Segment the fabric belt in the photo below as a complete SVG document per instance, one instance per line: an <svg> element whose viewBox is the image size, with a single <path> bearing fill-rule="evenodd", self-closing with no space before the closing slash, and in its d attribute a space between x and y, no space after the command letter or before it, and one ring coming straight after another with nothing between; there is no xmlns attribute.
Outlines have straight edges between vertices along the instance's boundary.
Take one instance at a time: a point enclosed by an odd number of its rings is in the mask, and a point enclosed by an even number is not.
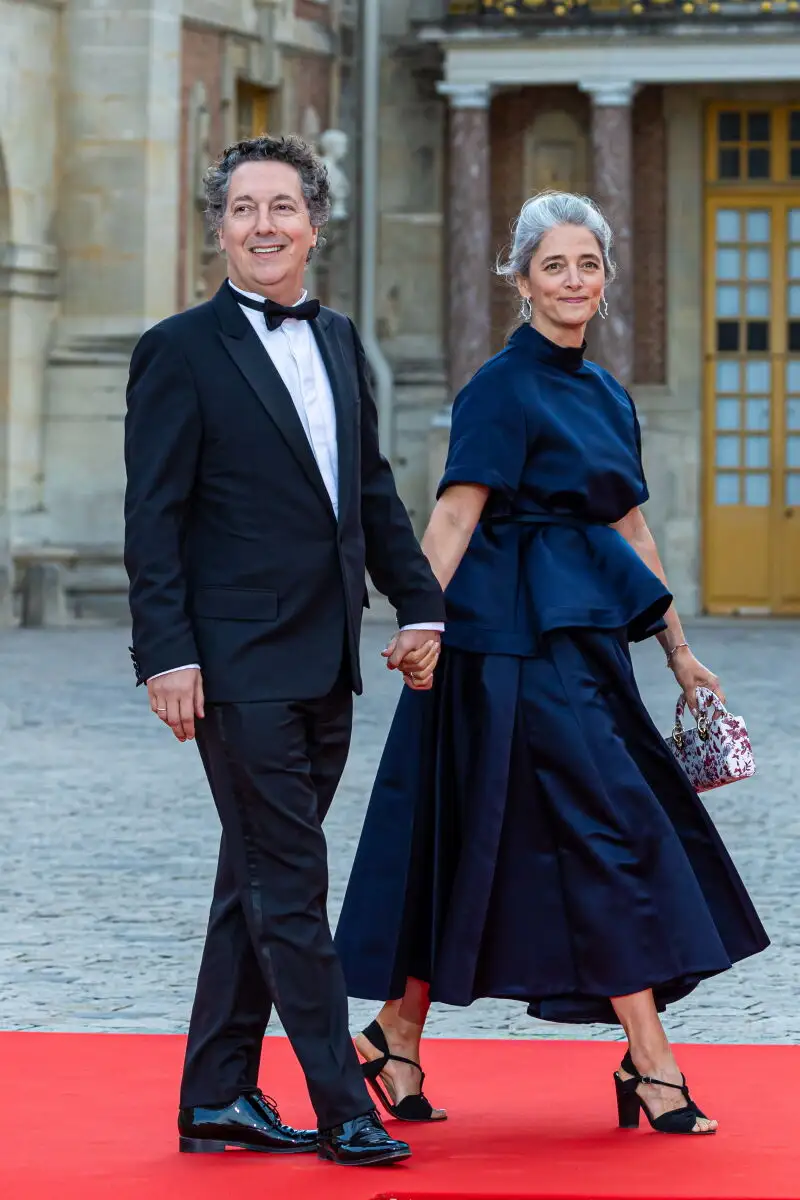
<svg viewBox="0 0 800 1200"><path fill-rule="evenodd" d="M559 525L582 529L598 524L571 514L542 512L523 512L491 516L482 519L481 524L489 526L509 524L532 525Z"/></svg>

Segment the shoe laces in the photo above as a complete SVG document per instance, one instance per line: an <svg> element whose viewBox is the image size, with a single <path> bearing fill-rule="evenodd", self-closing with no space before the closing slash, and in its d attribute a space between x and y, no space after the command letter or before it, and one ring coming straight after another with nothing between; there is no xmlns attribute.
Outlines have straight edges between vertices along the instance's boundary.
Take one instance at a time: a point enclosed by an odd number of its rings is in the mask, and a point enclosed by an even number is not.
<svg viewBox="0 0 800 1200"><path fill-rule="evenodd" d="M277 1102L272 1097L268 1096L258 1088L254 1088L248 1094L251 1099L261 1103L270 1110L279 1122L281 1120Z"/></svg>

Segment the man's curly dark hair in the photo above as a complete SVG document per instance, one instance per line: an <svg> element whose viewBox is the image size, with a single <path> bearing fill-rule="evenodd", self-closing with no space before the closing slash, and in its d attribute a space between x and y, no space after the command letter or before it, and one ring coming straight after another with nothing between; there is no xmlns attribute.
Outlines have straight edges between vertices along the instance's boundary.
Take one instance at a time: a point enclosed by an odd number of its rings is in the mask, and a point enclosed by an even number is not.
<svg viewBox="0 0 800 1200"><path fill-rule="evenodd" d="M205 210L208 223L213 234L218 235L226 208L231 178L236 168L245 163L268 161L285 163L295 168L300 176L302 192L306 202L312 227L320 230L328 223L331 210L330 187L327 169L310 144L296 135L276 137L264 135L254 138L244 139L227 147L204 174ZM317 244L319 248L323 243L320 238Z"/></svg>

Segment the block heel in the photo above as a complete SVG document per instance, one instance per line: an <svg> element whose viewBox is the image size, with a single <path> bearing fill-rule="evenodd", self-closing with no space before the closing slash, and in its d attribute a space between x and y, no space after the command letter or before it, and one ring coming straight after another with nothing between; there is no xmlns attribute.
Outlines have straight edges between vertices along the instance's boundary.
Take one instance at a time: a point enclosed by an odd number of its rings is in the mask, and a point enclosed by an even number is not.
<svg viewBox="0 0 800 1200"><path fill-rule="evenodd" d="M626 1090L624 1081L615 1073L614 1078L616 1093L619 1128L624 1129L634 1129L639 1127L641 1114L640 1099L635 1091Z"/></svg>

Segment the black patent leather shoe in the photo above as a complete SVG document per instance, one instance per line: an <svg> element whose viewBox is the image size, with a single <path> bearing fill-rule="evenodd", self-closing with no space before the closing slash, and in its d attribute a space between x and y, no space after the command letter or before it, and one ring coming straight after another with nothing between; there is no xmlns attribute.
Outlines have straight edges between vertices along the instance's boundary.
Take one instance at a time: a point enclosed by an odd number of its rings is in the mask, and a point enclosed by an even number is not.
<svg viewBox="0 0 800 1200"><path fill-rule="evenodd" d="M318 1137L318 1157L339 1165L364 1166L396 1163L411 1157L411 1149L407 1143L392 1138L386 1131L377 1112L373 1111L357 1117L331 1129L320 1130Z"/></svg>
<svg viewBox="0 0 800 1200"><path fill-rule="evenodd" d="M228 1149L236 1149L278 1154L308 1153L317 1149L317 1130L298 1130L283 1124L274 1101L267 1097L258 1089L243 1094L231 1104L219 1107L199 1106L180 1109L178 1118L179 1150L183 1153L221 1153Z"/></svg>

